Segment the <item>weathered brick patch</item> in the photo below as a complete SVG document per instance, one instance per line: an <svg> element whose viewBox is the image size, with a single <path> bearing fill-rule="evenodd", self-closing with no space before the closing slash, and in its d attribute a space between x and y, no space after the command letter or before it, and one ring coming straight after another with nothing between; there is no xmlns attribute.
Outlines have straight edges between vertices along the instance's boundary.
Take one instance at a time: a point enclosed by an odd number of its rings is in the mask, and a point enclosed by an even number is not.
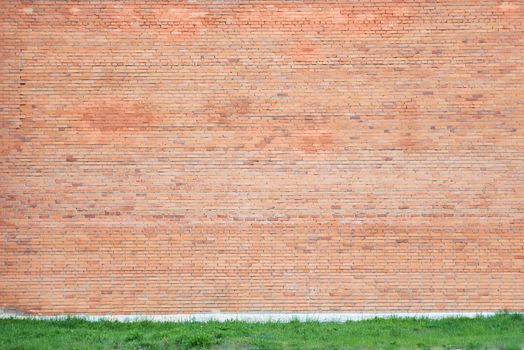
<svg viewBox="0 0 524 350"><path fill-rule="evenodd" d="M524 4L520 1L155 1L5 1L0 2L1 47L0 84L1 143L0 154L0 308L35 314L169 314L203 312L293 311L297 312L488 311L507 309L524 312Z"/></svg>

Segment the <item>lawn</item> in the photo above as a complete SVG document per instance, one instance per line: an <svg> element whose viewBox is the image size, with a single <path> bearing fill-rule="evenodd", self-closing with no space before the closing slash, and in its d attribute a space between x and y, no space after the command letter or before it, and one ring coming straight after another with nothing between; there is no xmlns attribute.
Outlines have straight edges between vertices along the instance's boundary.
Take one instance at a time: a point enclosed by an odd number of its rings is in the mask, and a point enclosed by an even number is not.
<svg viewBox="0 0 524 350"><path fill-rule="evenodd" d="M213 322L201 323L195 322L175 323L165 322L161 323L147 322L124 323L107 321L93 322L77 319L56 320L50 321L5 319L0 320L0 349L522 349L524 345L524 316L520 314L500 314L492 317L466 318L450 318L438 320L420 319L376 319L363 321L336 323L302 322L277 323Z"/></svg>

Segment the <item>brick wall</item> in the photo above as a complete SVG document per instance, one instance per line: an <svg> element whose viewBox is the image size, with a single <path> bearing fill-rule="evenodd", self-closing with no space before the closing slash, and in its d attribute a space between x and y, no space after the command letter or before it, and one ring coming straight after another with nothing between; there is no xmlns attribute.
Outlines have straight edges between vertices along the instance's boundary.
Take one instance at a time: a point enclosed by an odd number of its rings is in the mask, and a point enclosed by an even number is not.
<svg viewBox="0 0 524 350"><path fill-rule="evenodd" d="M167 314L212 311L435 311L524 309L524 4L520 1L274 1L3 1L0 5L1 46L0 251L0 307L36 314L84 313L99 314Z"/></svg>

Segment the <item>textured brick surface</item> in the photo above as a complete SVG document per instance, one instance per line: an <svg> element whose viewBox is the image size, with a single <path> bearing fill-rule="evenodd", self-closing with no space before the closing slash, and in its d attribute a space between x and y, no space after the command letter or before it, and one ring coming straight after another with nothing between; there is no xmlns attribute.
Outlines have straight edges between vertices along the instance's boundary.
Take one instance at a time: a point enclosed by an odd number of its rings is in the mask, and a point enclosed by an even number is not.
<svg viewBox="0 0 524 350"><path fill-rule="evenodd" d="M520 1L194 1L190 2L126 1L0 1L1 52L0 78L1 136L0 161L0 306L37 314L80 313L134 313L163 314L215 311L415 311L524 309L524 4Z"/></svg>

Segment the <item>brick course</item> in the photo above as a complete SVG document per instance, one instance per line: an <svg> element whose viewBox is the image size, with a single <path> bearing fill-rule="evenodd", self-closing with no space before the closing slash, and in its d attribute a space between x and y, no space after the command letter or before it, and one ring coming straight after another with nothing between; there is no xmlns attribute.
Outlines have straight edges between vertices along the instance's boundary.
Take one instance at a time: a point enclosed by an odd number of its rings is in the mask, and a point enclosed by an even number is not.
<svg viewBox="0 0 524 350"><path fill-rule="evenodd" d="M5 1L0 2L1 35L0 98L1 129L0 170L0 308L13 308L30 314L158 314L253 311L485 311L505 309L524 311L524 8L522 1L175 1Z"/></svg>

